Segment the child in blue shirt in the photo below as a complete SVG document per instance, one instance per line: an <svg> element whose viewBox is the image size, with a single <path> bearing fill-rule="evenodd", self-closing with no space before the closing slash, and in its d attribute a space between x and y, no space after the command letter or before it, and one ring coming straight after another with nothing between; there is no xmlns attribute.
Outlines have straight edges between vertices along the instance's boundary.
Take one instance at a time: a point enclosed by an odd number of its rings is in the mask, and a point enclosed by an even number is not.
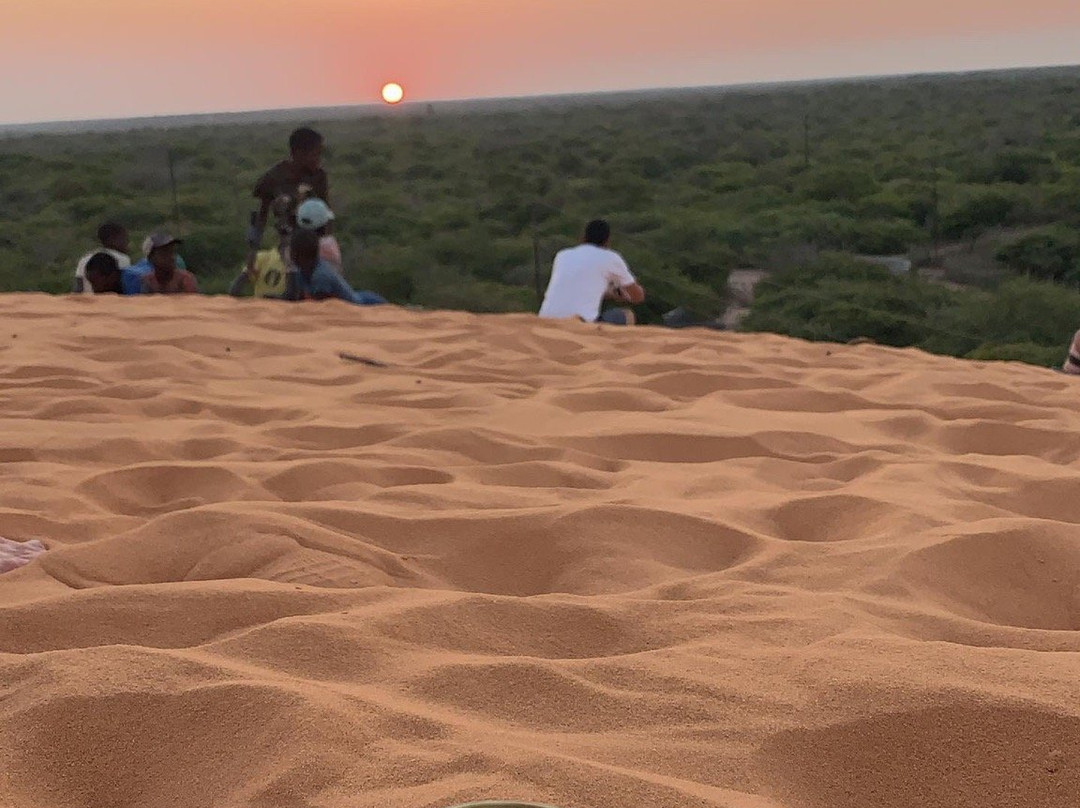
<svg viewBox="0 0 1080 808"><path fill-rule="evenodd" d="M358 305L379 305L387 302L383 297L373 292L353 290L340 274L324 259L320 258L320 236L312 230L297 229L293 232L290 242L290 253L295 271L290 271L285 297L289 300L338 298Z"/></svg>

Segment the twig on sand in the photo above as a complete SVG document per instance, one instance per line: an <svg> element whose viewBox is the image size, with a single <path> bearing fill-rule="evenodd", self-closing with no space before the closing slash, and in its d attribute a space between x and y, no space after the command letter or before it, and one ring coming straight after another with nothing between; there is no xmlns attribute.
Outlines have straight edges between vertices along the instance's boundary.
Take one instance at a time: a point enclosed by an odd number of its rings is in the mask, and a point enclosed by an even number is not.
<svg viewBox="0 0 1080 808"><path fill-rule="evenodd" d="M339 352L338 355L341 359L352 362L359 363L374 367L388 367L387 364L378 360L346 352Z"/></svg>

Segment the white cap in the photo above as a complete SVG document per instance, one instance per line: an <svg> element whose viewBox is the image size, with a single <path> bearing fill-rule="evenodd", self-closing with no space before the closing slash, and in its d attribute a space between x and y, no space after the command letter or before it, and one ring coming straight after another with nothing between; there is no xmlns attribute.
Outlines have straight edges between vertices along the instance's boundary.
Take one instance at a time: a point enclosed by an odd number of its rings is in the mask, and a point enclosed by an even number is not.
<svg viewBox="0 0 1080 808"><path fill-rule="evenodd" d="M313 197L303 202L296 210L296 221L300 227L310 230L317 230L325 226L336 217L324 201Z"/></svg>

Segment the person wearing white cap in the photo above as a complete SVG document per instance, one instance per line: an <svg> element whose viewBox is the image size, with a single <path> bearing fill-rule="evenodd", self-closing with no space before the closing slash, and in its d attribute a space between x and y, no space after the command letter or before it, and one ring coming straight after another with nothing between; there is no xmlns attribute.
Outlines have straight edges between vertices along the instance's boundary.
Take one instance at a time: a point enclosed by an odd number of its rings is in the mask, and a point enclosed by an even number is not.
<svg viewBox="0 0 1080 808"><path fill-rule="evenodd" d="M298 227L315 232L319 236L320 252L320 258L328 262L338 273L342 275L342 256L340 246L336 238L329 233L330 223L334 221L335 215L326 202L321 199L313 198L303 202L296 210L296 220Z"/></svg>
<svg viewBox="0 0 1080 808"><path fill-rule="evenodd" d="M250 285L252 295L257 298L281 298L285 296L288 285L288 274L294 271L287 248L279 246L273 249L258 251L236 277L230 287L229 294L235 297L243 296ZM336 218L328 205L322 199L308 199L298 206L295 213L297 229L313 232L319 236L319 257L329 265L338 275L342 275L342 259L340 247L336 238L328 233L329 225Z"/></svg>

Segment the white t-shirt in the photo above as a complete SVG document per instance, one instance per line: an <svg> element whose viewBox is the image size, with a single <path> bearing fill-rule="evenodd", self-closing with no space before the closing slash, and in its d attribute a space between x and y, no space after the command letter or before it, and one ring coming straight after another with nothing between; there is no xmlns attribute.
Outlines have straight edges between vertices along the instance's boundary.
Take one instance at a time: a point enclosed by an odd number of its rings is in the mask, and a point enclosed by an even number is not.
<svg viewBox="0 0 1080 808"><path fill-rule="evenodd" d="M623 258L615 251L586 243L576 247L562 250L555 256L551 278L538 316L548 318L562 318L579 317L589 322L595 321L599 316L604 297L611 285L621 288L637 283Z"/></svg>
<svg viewBox="0 0 1080 808"><path fill-rule="evenodd" d="M102 252L109 254L116 260L121 270L131 267L131 261L128 255L112 249L101 247L88 253L81 258L78 263L75 272L75 278L83 280L83 294L94 294L93 288L89 282L85 282L85 277L86 267L90 259L95 255Z"/></svg>

